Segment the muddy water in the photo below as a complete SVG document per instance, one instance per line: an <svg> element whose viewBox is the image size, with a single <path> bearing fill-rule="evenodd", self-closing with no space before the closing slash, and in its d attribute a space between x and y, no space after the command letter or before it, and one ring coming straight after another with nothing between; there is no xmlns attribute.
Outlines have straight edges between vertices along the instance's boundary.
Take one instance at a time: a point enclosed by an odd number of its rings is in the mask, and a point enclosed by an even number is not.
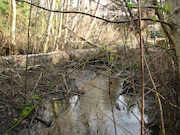
<svg viewBox="0 0 180 135"><path fill-rule="evenodd" d="M119 135L138 135L140 132L140 123L138 119L140 119L140 114L139 110L137 106L133 107L132 112L128 111L126 106L126 100L124 96L118 96L117 94L120 89L119 87L122 82L115 79L111 79L109 84L109 78L101 75L95 78L86 84L85 84L83 88L86 92L82 97L75 96L69 99L70 105L66 111L61 114L61 118L59 119L60 125L63 125L61 129L61 133L65 135L67 134L72 135L106 135L104 134L111 135L115 135L115 131ZM109 93L109 88L111 93ZM116 106L118 106L118 110ZM113 117L114 114L114 119Z"/></svg>
<svg viewBox="0 0 180 135"><path fill-rule="evenodd" d="M140 112L138 106L133 106L130 112L127 108L128 101L125 96L121 95L119 96L118 94L121 90L120 86L123 80L110 79L106 76L97 74L95 78L85 83L82 88L85 94L79 96L77 95L73 96L66 100L57 101L52 103L48 102L48 100L45 104L47 109L43 113L45 119L49 119L54 118L52 125L48 128L39 122L35 125L33 127L30 131L31 135L74 135L116 135L114 134L121 135L136 135L140 134L140 121L139 123L140 116Z"/></svg>

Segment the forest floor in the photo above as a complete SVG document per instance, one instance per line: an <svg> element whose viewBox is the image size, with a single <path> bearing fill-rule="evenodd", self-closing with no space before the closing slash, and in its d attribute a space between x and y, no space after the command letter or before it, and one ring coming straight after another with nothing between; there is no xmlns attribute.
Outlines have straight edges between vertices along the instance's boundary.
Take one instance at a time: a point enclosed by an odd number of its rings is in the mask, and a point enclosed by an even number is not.
<svg viewBox="0 0 180 135"><path fill-rule="evenodd" d="M0 74L0 94L1 92L0 101L0 134L2 134L6 131L23 116L22 111L25 107L35 103L41 97L53 86L53 89L50 91L58 92L56 91L61 91L62 98L67 98L67 93L70 94L79 93L75 90L71 90L69 84L72 79L66 78L56 84L57 80L63 77L68 73L68 69L72 69L80 65L84 61L69 61L64 63L60 65L52 66L51 64L43 65L39 65L29 68L26 70L21 70L14 68L8 68L4 67L4 69ZM126 76L122 77L130 77L129 81L132 81L138 85L140 84L140 77L139 50L128 50L121 52L116 53L112 53L108 52L103 55L92 59L82 66L77 69L81 70L84 69L95 72L111 70L114 75L121 71L130 71L134 75ZM156 70L160 69L167 63L163 63L162 58L158 57L160 52L165 56L167 54L163 54L164 50L158 49L155 50L151 47L151 56L155 59L156 57L155 63L161 63ZM22 129L22 127L26 127L29 123L28 119L23 120L18 127L19 128L14 128L15 132ZM146 74L145 78L149 79L148 78L147 69L145 69ZM150 86L150 81L146 82L146 86ZM114 60L110 61L109 57L114 57ZM152 101L154 99L149 98L149 101ZM166 74L168 75L173 73L171 72ZM172 68L170 64L169 66Z"/></svg>

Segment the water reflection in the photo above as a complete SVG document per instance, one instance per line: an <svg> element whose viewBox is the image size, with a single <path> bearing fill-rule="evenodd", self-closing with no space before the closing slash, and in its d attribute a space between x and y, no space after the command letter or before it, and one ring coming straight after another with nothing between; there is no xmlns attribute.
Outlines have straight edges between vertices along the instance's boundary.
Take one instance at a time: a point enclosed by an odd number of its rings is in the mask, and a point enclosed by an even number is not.
<svg viewBox="0 0 180 135"><path fill-rule="evenodd" d="M83 85L83 89L85 92L85 94L80 96L74 96L69 99L68 102L66 101L61 102L60 112L58 119L55 121L58 122L60 134L65 135L114 135L116 131L118 135L136 135L140 134L140 123L138 119L140 119L140 112L137 106L134 106L131 111L128 111L125 97L123 95L117 96L116 94L120 88L119 87L119 81L115 79L111 79L109 84L109 78L102 75L97 75L94 79ZM109 89L112 96L110 97L109 93ZM120 107L117 110L117 104ZM114 119L112 118L114 114ZM112 103L111 100L109 100L112 99Z"/></svg>

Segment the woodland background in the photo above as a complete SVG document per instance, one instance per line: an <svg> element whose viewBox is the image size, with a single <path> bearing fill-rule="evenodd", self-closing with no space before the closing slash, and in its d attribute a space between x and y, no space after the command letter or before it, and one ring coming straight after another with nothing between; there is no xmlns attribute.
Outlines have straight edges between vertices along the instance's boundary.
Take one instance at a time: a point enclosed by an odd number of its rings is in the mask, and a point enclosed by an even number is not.
<svg viewBox="0 0 180 135"><path fill-rule="evenodd" d="M0 44L1 66L1 79L3 84L7 76L14 79L12 74L18 74L16 68L8 65L11 65L3 60L10 56L25 55L42 53L46 53L61 50L61 51L77 49L87 49L98 48L102 49L110 47L114 45L118 46L123 51L119 51L116 55L110 56L110 61L121 65L121 70L131 70L139 73L139 80L142 90L144 86L151 87L154 91L160 111L160 120L161 134L179 134L179 97L180 54L180 37L179 39L180 31L180 2L177 0L143 0L139 1L133 0L70 0L29 0L25 1L17 0L0 0ZM13 99L16 94L16 91L8 92L6 88L2 87L1 91L2 97ZM28 63L26 67L24 81L21 82L25 90L21 92L26 95L26 98L30 98L29 94L26 90L28 77L26 73L28 69ZM134 83L135 76L133 74L129 80L129 81ZM5 100L2 104L2 108L7 104ZM10 85L8 85L10 90L14 88ZM137 12L141 10L140 14ZM24 118L29 114L27 113ZM4 79L4 73L6 76ZM14 102L20 102L19 100ZM104 61L109 61L108 59Z"/></svg>

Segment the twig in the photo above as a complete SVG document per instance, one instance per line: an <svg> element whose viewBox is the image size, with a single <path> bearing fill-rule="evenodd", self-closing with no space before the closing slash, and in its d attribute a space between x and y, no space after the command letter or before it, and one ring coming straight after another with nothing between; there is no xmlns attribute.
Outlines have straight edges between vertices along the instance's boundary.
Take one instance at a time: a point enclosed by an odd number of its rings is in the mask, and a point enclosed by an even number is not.
<svg viewBox="0 0 180 135"><path fill-rule="evenodd" d="M65 85L68 92L69 94L70 91L68 87L68 85L66 79L67 78L62 79L64 80ZM63 77L66 76L62 73L61 73Z"/></svg>
<svg viewBox="0 0 180 135"><path fill-rule="evenodd" d="M28 31L27 35L28 39L28 45L27 48L28 46L27 51L29 51L30 45L30 27L31 23L32 11L32 4L30 7L30 12L28 22ZM24 85L24 89L25 95L27 92L27 75L28 73L27 72L29 59L28 56L28 52L26 58L25 71L25 76ZM31 1L32 3L32 0Z"/></svg>
<svg viewBox="0 0 180 135"><path fill-rule="evenodd" d="M40 80L42 76L42 72L41 72L37 81L33 89L31 94L33 94Z"/></svg>
<svg viewBox="0 0 180 135"><path fill-rule="evenodd" d="M161 122L161 126L163 133L163 135L165 135L165 131L164 120L163 113L162 104L160 99L159 94L157 91L154 80L153 79L148 65L146 59L144 59L148 72L150 78L153 86L154 88L155 94L157 101L158 107L159 105L160 114Z"/></svg>
<svg viewBox="0 0 180 135"><path fill-rule="evenodd" d="M117 135L117 131L116 124L114 110L113 103L112 99L113 101L110 87L111 83L110 85L110 76L109 74L108 79L109 83L108 88L109 95L111 108L113 120L114 126L115 135ZM110 72L110 64L109 67L108 72Z"/></svg>
<svg viewBox="0 0 180 135"><path fill-rule="evenodd" d="M144 84L145 86L144 81L144 49L142 37L142 32L141 28L142 30L141 17L141 9L140 0L138 0L138 7L139 23L139 36L140 40L139 38L140 42L139 44L140 46L140 53L141 69L141 101L142 99L141 104L141 135L144 135L144 128L145 130L144 125L144 105L145 107L144 102L144 95L145 97L144 92L145 88Z"/></svg>

